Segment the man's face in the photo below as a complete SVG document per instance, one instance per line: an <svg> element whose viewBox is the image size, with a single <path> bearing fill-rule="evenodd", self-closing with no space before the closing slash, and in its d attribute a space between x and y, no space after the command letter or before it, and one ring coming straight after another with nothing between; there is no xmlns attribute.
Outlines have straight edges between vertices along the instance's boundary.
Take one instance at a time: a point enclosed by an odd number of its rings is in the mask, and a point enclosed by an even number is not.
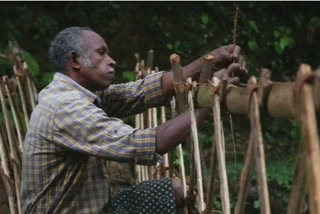
<svg viewBox="0 0 320 214"><path fill-rule="evenodd" d="M90 66L81 65L81 69L80 71L83 78L83 83L86 88L92 91L102 90L108 88L114 78L115 72L114 67L116 63L109 55L109 50L103 38L99 35L92 31L86 30L82 32L83 38L87 46L87 51L89 58L92 61Z"/></svg>

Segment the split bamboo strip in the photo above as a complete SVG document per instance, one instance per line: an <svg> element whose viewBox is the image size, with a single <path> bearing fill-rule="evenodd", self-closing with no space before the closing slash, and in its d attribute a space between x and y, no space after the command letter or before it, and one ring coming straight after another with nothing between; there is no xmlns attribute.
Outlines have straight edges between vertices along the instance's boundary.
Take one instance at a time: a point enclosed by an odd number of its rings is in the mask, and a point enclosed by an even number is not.
<svg viewBox="0 0 320 214"><path fill-rule="evenodd" d="M259 196L261 203L261 214L271 214L270 205L268 187L267 183L266 170L265 157L263 145L262 128L261 129L260 119L259 104L257 95L257 91L253 91L250 99L249 100L249 115L253 140L255 144L254 148L255 160L257 171L258 182ZM249 85L253 84L253 86L257 84L256 78L252 77L249 81Z"/></svg>
<svg viewBox="0 0 320 214"><path fill-rule="evenodd" d="M20 212L17 210L17 206L15 202L16 201L16 197L14 189L15 188L11 185L10 180L10 179L3 174L0 169L0 175L2 179L4 186L4 187L6 191L9 205L10 214L17 214Z"/></svg>
<svg viewBox="0 0 320 214"><path fill-rule="evenodd" d="M33 95L33 90L30 78L29 73L26 73L25 78L26 78L27 86L29 94L29 97L28 95L31 104L31 108L32 110L34 109L36 104L35 105L34 93Z"/></svg>
<svg viewBox="0 0 320 214"><path fill-rule="evenodd" d="M2 172L4 175L5 176L10 179L10 173L9 164L9 160L7 154L6 148L5 147L5 143L1 133L0 131L0 160L1 162Z"/></svg>
<svg viewBox="0 0 320 214"><path fill-rule="evenodd" d="M194 92L192 88L188 92L188 101L191 117L191 131L193 139L194 147L194 154L197 178L197 183L199 199L200 199L200 204L199 208L202 213L205 209L205 205L203 197L204 196L203 191L202 173L201 166L201 161L199 147L200 147L199 142L198 136L197 123L195 115L195 111L194 107L193 96ZM191 78L188 78L187 81L188 84L192 84L192 82Z"/></svg>
<svg viewBox="0 0 320 214"><path fill-rule="evenodd" d="M315 109L315 104L313 98L313 90L311 86L307 84L303 84L302 87L300 100L301 100L300 106L303 113L301 118L298 118L301 120L302 126L304 133L304 140L306 148L306 157L307 179L310 202L310 210L316 213L320 213L320 160L319 137L317 133L317 125ZM310 66L302 64L299 69L298 78L299 80L299 76L307 75L312 72Z"/></svg>
<svg viewBox="0 0 320 214"><path fill-rule="evenodd" d="M168 155L169 156L167 152L165 155L164 153L164 177L167 178L169 177L169 169L168 171L169 165L169 159ZM166 111L164 106L162 106L161 109L161 122L162 124L166 122Z"/></svg>
<svg viewBox="0 0 320 214"><path fill-rule="evenodd" d="M235 209L234 214L244 214L245 212L245 205L247 194L248 187L250 179L250 172L252 171L254 160L254 140L252 135L251 133L248 145L247 153L246 153L244 166L241 174L239 188L236 205Z"/></svg>
<svg viewBox="0 0 320 214"><path fill-rule="evenodd" d="M140 183L142 180L142 170L140 165L136 164L135 167L135 174L136 184ZM136 59L135 74L136 80L139 79L140 73L140 58L139 54L135 53L137 54L134 55ZM140 114L136 114L135 117L135 127L136 129L140 129Z"/></svg>
<svg viewBox="0 0 320 214"><path fill-rule="evenodd" d="M12 93L9 87L8 78L9 77L5 76L3 77L4 87L5 91L8 97L9 102L10 106L11 112L12 113L15 125L16 132L18 137L19 145L19 151L22 152L23 150L23 140L22 133L19 121L18 122L18 117L16 109L12 99Z"/></svg>
<svg viewBox="0 0 320 214"><path fill-rule="evenodd" d="M38 101L38 94L37 89L33 80L31 78L31 84L34 97L35 102L37 103Z"/></svg>
<svg viewBox="0 0 320 214"><path fill-rule="evenodd" d="M20 77L18 76L16 76L16 80L18 87L19 92L22 105L23 113L26 127L28 127L29 123L29 118L27 110L26 96L22 87L22 82L21 84Z"/></svg>
<svg viewBox="0 0 320 214"><path fill-rule="evenodd" d="M221 117L220 104L220 100L219 95L215 94L213 96L213 100L214 104L212 109L213 111L214 126L215 130L215 135L216 143L215 143L217 151L219 169L220 185L220 192L222 203L223 213L228 214L232 213L231 212L230 207L230 202L229 191L227 175L225 159L224 148L223 138L222 134ZM214 77L213 80L213 87L218 87L219 83L218 79Z"/></svg>
<svg viewBox="0 0 320 214"><path fill-rule="evenodd" d="M135 172L136 184L140 183L142 181L141 172L141 166L136 164L135 167ZM135 117L135 128L138 129L140 128L140 114L136 114Z"/></svg>

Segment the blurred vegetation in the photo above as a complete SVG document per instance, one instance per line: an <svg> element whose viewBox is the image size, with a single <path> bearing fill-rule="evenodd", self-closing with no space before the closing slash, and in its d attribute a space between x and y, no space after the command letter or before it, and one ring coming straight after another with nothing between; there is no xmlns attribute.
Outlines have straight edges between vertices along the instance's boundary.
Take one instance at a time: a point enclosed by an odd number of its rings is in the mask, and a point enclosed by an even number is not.
<svg viewBox="0 0 320 214"><path fill-rule="evenodd" d="M104 37L111 51L110 55L117 61L117 82L123 82L132 79L133 75L127 73L133 70L135 64L134 53L139 52L144 59L149 48L155 50L155 65L164 70L170 68L168 57L173 52L181 54L183 65L222 45L232 43L232 35L235 7L238 3L240 8L239 14L237 42L242 48L242 52L245 57L250 74L259 76L260 67L266 67L273 71L272 79L278 81L294 80L299 63L308 63L314 68L319 65L318 61L320 56L319 48L320 44L319 36L320 30L319 2L0 2L0 30L0 53L5 53L8 40L16 40L25 51L24 54L30 66L39 91L51 81L53 73L47 58L47 52L50 42L57 33L64 28L71 26L89 26ZM283 213L288 200L299 144L300 132L296 122L288 120L277 120L263 117L263 124L268 170L269 191L272 198L271 202L274 213ZM228 115L224 119L228 153L227 152L229 180L232 199L236 199L237 185L245 154L250 127L246 116L233 116L233 122L235 145L233 145ZM209 162L213 128L209 119L208 126L204 126L199 135L204 148L205 157ZM256 177L252 177L252 190L249 196L248 213L256 213L259 208L257 191L254 187ZM0 75L9 74L10 70L10 65L6 60L0 59ZM222 206L217 196L215 202L217 207Z"/></svg>

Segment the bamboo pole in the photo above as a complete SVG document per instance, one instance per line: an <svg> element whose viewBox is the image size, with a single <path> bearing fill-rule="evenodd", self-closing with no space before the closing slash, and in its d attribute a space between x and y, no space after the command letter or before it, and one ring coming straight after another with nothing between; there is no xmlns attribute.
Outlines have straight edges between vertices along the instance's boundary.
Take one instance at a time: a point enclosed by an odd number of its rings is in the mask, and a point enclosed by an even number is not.
<svg viewBox="0 0 320 214"><path fill-rule="evenodd" d="M27 72L25 78L26 78L27 86L29 94L29 98L31 105L31 107L32 111L35 107L35 102L33 90L29 74Z"/></svg>
<svg viewBox="0 0 320 214"><path fill-rule="evenodd" d="M253 139L255 141L255 145L254 149L255 153L255 159L257 171L258 182L259 196L261 203L261 214L271 214L270 206L269 195L267 183L266 170L265 157L263 145L262 128L261 129L260 119L259 104L257 95L257 91L253 91L250 99L249 100L249 115ZM249 81L249 85L256 85L257 82L255 77L252 77Z"/></svg>
<svg viewBox="0 0 320 214"><path fill-rule="evenodd" d="M193 95L194 91L192 89L188 91L188 102L190 110L191 116L191 131L193 139L194 147L194 153L197 179L197 183L198 193L200 201L200 205L199 207L201 213L205 210L205 205L203 197L204 196L203 191L202 173L201 166L201 161L199 147L200 147L199 143L197 125L195 114L194 104L193 99ZM188 84L192 84L192 82L191 78L188 78L187 81Z"/></svg>
<svg viewBox="0 0 320 214"><path fill-rule="evenodd" d="M300 118L302 126L304 133L304 138L306 153L306 160L307 176L308 188L310 199L310 207L311 213L320 213L320 158L319 137L317 133L317 125L315 109L315 104L313 98L313 91L312 87L308 84L303 84L302 86L301 95L298 95L301 101L300 108L303 112ZM308 75L311 71L310 66L302 64L299 69L298 78L299 81L300 76Z"/></svg>
<svg viewBox="0 0 320 214"><path fill-rule="evenodd" d="M15 125L16 132L18 137L19 147L18 147L20 152L24 151L23 150L23 142L22 133L19 121L18 122L18 117L16 109L12 99L12 93L9 87L8 78L9 77L5 76L3 77L4 87L5 91L7 95L9 101L10 107L13 117Z"/></svg>
<svg viewBox="0 0 320 214"><path fill-rule="evenodd" d="M251 133L248 145L247 153L246 153L244 166L241 174L240 181L239 189L234 214L244 214L245 212L245 205L250 178L250 173L252 170L253 165L254 161L254 140L252 135Z"/></svg>
<svg viewBox="0 0 320 214"><path fill-rule="evenodd" d="M183 113L187 108L187 104L186 95L182 84L184 80L183 71L180 60L180 56L173 53L170 57L170 62L174 76L175 88L176 95L171 104L171 108L173 109L172 113L174 114L178 113L179 114ZM178 154L180 162L180 169L183 187L183 191L185 199L188 195L187 190L187 185L185 169L183 152L183 148L180 143L177 147ZM188 145L187 146L190 150L191 159L190 164L190 173L189 194L193 196L194 188L194 176L193 178L194 170L194 160L193 151L192 140L189 135L186 140ZM184 210L185 213L192 213L193 205L194 204L186 204ZM172 164L173 154L171 151L169 154L169 160L172 161L168 164ZM188 209L186 206L188 205Z"/></svg>
<svg viewBox="0 0 320 214"><path fill-rule="evenodd" d="M18 89L22 105L24 119L26 127L28 128L29 122L29 118L27 110L27 107L26 96L22 87L22 82L21 84L20 77L18 76L16 76L16 80L18 87ZM14 67L15 69L15 66Z"/></svg>
<svg viewBox="0 0 320 214"><path fill-rule="evenodd" d="M295 178L294 182L292 186L289 203L288 205L287 214L301 214L303 206L305 201L306 191L306 161L305 163L306 155L306 154L304 150L304 145L299 149L303 151L302 152L300 152L299 160L295 173Z"/></svg>
<svg viewBox="0 0 320 214"><path fill-rule="evenodd" d="M215 130L215 134L216 144L215 142L217 152L219 169L220 185L220 193L222 202L223 212L223 213L228 214L232 213L231 212L230 207L230 202L229 191L227 175L225 159L224 146L222 131L221 120L220 103L220 99L218 95L214 93L213 97L214 101L213 109L212 107L213 113L214 124ZM217 78L213 78L213 87L218 87L219 84L219 80Z"/></svg>
<svg viewBox="0 0 320 214"><path fill-rule="evenodd" d="M0 159L2 170L2 172L6 177L11 178L10 174L9 163L9 158L8 158L6 149L4 140L0 131Z"/></svg>
<svg viewBox="0 0 320 214"><path fill-rule="evenodd" d="M20 188L21 181L20 174L21 163L19 154L16 149L14 143L14 138L12 130L12 127L9 120L9 114L6 106L5 101L3 90L3 88L1 85L0 90L0 95L1 105L3 112L8 139L9 145L9 156L12 164L14 179L15 188L17 201L18 207L18 213L20 214L21 213L21 209Z"/></svg>
<svg viewBox="0 0 320 214"><path fill-rule="evenodd" d="M272 82L274 83L270 86L270 90L266 99L265 106L266 114L273 118L284 118L293 119L294 117L293 95L294 83L292 82ZM225 97L225 106L226 110L232 114L237 115L241 115L248 114L248 106L250 91L250 89L246 87L232 87L227 90ZM201 86L198 91L197 98L199 107L211 107L213 104L211 87Z"/></svg>
<svg viewBox="0 0 320 214"><path fill-rule="evenodd" d="M20 212L17 210L17 206L15 202L16 198L14 188L11 184L10 181L10 179L2 173L1 169L0 171L0 175L2 179L4 186L4 187L6 191L9 205L10 214L16 214Z"/></svg>

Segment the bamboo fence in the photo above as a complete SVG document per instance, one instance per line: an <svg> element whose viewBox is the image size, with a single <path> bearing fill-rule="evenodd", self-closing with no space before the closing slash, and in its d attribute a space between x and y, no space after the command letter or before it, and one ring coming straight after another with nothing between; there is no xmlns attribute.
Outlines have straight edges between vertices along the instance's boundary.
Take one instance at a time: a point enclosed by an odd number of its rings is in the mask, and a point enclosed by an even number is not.
<svg viewBox="0 0 320 214"><path fill-rule="evenodd" d="M224 80L220 81L210 76L212 56L206 56L199 83L183 78L183 67L180 62L180 56L174 54L170 56L170 61L174 75L176 96L172 103L172 112L177 115L187 110L191 113L191 133L184 145L179 145L176 152L179 162L178 166L173 164L176 160L174 153L164 155L164 162L154 167L136 166L135 170L136 182L161 178L178 177L182 179L185 196L190 200L183 212L188 213L227 213L244 214L249 181L253 167L256 167L258 181L257 185L260 203L260 213L267 214L271 213L267 176L261 117L266 116L274 118L295 119L301 124L303 133L303 141L300 148L299 157L289 202L287 214L295 214L302 213L303 206L307 203L311 214L320 213L320 161L318 127L318 117L320 106L320 71L312 71L310 66L302 64L299 69L295 82L272 82L270 78L271 72L263 68L260 78L251 77L246 87L238 87L230 85ZM37 93L22 53L17 44L10 42L8 55L1 54L0 57L5 57L12 63L13 77L1 77L0 84L0 96L2 120L0 130L0 180L6 194L6 200L0 203L0 211L7 209L13 214L21 214L21 208L20 188L21 182L21 158L23 151L23 142L31 113L37 102ZM251 128L246 156L240 179L239 188L235 209L231 210L225 153L224 136L221 114L225 111L233 115L241 114L247 115L250 122ZM203 174L204 165L194 114L194 101L200 107L212 108L214 123L214 141L211 151L211 158L208 179ZM167 121L169 107L151 108L145 112L135 116L135 126L139 129L154 127ZM150 50L145 64L138 56L135 70L137 79L142 78L159 70L153 66L154 52ZM220 187L220 196L222 203L222 209L218 210L213 204L213 199L218 182ZM190 170L186 173L184 158L184 153L190 153Z"/></svg>

